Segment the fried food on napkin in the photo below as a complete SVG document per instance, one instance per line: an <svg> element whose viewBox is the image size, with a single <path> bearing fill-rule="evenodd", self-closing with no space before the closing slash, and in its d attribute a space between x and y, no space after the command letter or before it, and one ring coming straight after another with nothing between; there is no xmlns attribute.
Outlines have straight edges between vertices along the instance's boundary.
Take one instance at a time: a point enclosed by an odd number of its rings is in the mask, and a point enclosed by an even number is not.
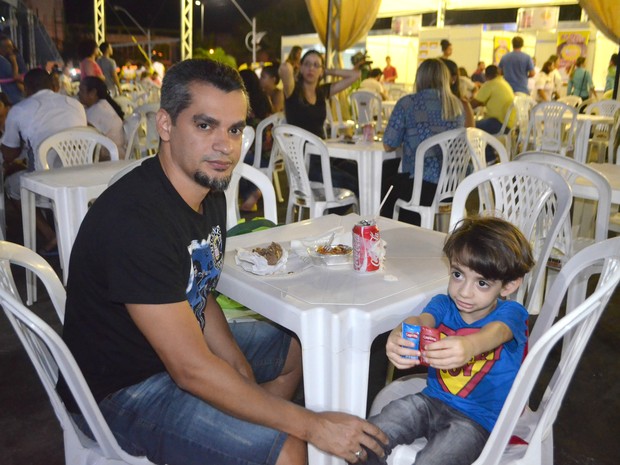
<svg viewBox="0 0 620 465"><path fill-rule="evenodd" d="M265 248L261 248L259 247L252 249L252 252L260 255L266 258L268 265L275 265L280 259L282 257L283 251L282 247L277 242L273 242Z"/></svg>

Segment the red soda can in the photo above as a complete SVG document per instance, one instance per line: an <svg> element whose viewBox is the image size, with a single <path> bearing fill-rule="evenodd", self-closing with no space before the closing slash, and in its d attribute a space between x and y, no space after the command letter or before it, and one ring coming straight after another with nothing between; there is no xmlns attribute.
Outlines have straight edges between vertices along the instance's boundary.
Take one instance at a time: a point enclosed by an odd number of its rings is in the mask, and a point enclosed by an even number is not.
<svg viewBox="0 0 620 465"><path fill-rule="evenodd" d="M373 124L370 123L363 126L363 140L367 142L373 142L374 140L375 133Z"/></svg>
<svg viewBox="0 0 620 465"><path fill-rule="evenodd" d="M419 350L422 351L426 349L426 345L438 341L440 338L440 331L437 329L424 326L420 326L420 335ZM420 360L420 364L423 365L428 365L428 364L421 355Z"/></svg>
<svg viewBox="0 0 620 465"><path fill-rule="evenodd" d="M353 227L352 233L353 255L353 264L354 270L363 273L380 270L382 255L382 249L379 229L374 220L362 220Z"/></svg>

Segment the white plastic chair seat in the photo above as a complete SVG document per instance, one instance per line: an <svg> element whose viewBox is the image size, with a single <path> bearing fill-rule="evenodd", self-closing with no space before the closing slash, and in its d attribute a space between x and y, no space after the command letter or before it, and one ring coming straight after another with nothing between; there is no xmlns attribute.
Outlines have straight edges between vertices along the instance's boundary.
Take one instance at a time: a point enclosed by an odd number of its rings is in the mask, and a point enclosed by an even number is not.
<svg viewBox="0 0 620 465"><path fill-rule="evenodd" d="M561 276L553 286L531 333L529 351L518 373L486 445L473 465L540 465L553 463L553 432L552 428L574 372L589 339L597 323L620 279L620 238L614 238L596 244L574 256L561 271ZM386 387L378 394L371 408L370 415L375 415L390 401L422 390L426 384L425 377L414 376L398 379ZM561 360L552 366L553 375L545 380L546 391L535 412L528 405L532 391L537 382L552 349L561 346ZM418 439L413 444L397 446L386 460L389 465L412 465L417 454L426 444L426 439ZM574 286L579 287L593 273L601 273L595 290L589 297L571 292ZM554 323L565 295L568 295L566 314ZM509 441L513 435L525 440L525 445L510 445Z"/></svg>

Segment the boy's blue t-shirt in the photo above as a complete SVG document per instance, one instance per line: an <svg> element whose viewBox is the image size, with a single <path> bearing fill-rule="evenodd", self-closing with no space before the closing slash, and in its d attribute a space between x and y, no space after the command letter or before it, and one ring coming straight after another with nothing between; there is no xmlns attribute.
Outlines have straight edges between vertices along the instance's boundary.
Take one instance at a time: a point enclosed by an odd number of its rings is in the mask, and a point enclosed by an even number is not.
<svg viewBox="0 0 620 465"><path fill-rule="evenodd" d="M498 321L505 323L512 331L513 339L490 352L477 355L473 363L469 362L461 368L449 370L439 370L429 367L427 386L422 393L446 403L478 423L490 432L493 428L523 360L528 336L528 314L525 308L517 302L498 300L496 308L488 315L472 324L464 322L456 306L448 295L437 295L431 301L423 311L432 315L441 333L441 337L472 334L491 322Z"/></svg>

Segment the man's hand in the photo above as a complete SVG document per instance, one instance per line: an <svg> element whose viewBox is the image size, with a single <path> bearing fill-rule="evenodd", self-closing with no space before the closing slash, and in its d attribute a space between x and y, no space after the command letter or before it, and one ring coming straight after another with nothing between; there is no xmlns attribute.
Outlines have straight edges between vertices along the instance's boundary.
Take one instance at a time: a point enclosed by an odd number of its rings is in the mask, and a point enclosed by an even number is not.
<svg viewBox="0 0 620 465"><path fill-rule="evenodd" d="M379 457L385 456L382 444L387 444L388 438L378 427L360 418L349 414L337 412L324 412L316 414L316 423L313 423L309 431L308 442L324 451L342 458L351 463L362 462L368 457L364 447L372 451ZM361 454L355 454L361 450Z"/></svg>

